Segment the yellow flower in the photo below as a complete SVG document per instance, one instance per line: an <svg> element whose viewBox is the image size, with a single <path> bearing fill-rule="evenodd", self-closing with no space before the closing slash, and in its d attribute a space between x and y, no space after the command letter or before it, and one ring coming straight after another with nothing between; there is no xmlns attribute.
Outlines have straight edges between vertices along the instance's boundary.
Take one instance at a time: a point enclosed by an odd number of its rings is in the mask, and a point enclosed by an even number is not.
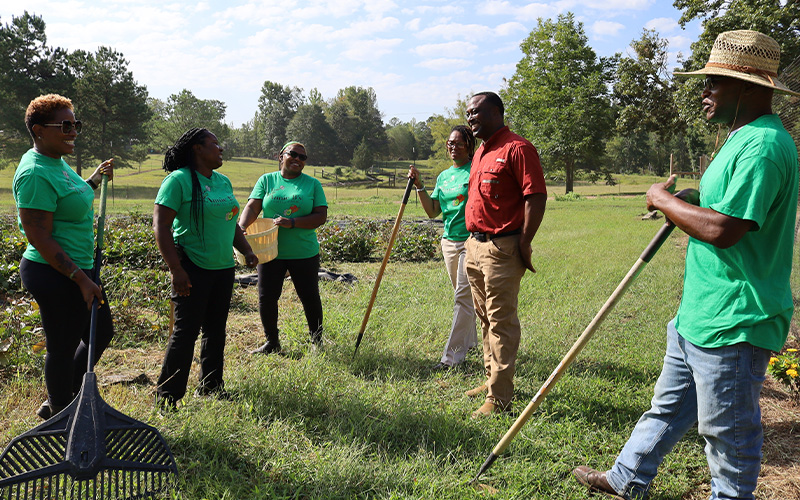
<svg viewBox="0 0 800 500"><path fill-rule="evenodd" d="M786 371L786 374L793 378L797 378L798 374L797 370L795 369L790 369Z"/></svg>
<svg viewBox="0 0 800 500"><path fill-rule="evenodd" d="M788 347L787 352L798 352L798 349L793 348L789 348Z"/></svg>
<svg viewBox="0 0 800 500"><path fill-rule="evenodd" d="M779 360L775 357L771 357L769 361L769 364L770 366L775 365L773 364Z"/></svg>

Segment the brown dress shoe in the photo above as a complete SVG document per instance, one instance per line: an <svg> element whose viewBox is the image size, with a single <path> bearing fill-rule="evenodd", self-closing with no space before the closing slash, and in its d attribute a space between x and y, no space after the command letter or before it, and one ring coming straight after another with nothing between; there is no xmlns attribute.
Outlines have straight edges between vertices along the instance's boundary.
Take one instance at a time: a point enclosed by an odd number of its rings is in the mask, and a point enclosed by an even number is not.
<svg viewBox="0 0 800 500"><path fill-rule="evenodd" d="M625 500L624 497L618 495L618 494L609 484L606 477L606 472L601 472L593 469L587 466L580 466L571 471L580 483L588 487L591 491L603 493L614 499Z"/></svg>
<svg viewBox="0 0 800 500"><path fill-rule="evenodd" d="M487 392L488 388L486 384L484 383L479 386L469 390L464 393L466 396L471 397L475 397Z"/></svg>

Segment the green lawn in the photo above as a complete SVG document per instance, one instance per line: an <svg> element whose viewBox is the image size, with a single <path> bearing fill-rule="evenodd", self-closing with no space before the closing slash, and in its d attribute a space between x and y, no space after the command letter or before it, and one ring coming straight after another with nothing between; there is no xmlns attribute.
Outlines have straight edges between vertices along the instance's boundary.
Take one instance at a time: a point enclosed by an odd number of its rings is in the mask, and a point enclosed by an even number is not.
<svg viewBox="0 0 800 500"><path fill-rule="evenodd" d="M306 166L305 173L317 177L322 183L330 206L329 214L333 219L346 216L371 217L392 217L396 216L406 183L405 175L410 162L378 162L375 166L385 173L378 176L379 183L367 179L362 172L353 172L349 167L340 167L342 177L334 177L335 169L330 167L324 167ZM108 209L110 213L126 213L131 211L148 212L152 211L152 204L165 173L161 167L162 157L152 155L138 168L117 170L115 179L111 184ZM273 160L244 158L236 158L225 162L219 171L229 177L234 188L234 192L241 204L245 204L253 186L260 175L277 170L277 162ZM618 185L609 187L602 180L595 184L578 180L575 185L575 192L583 196L629 195L644 194L652 183L665 180L654 176L634 175L617 175ZM11 212L14 208L11 186L14 169L10 167L0 171L0 212ZM416 161L428 185L433 185L437 174L447 166L446 161ZM548 182L548 192L550 196L565 194L564 184ZM681 187L696 187L697 183L694 179L684 179L678 182ZM409 205L416 205L416 193L412 192ZM390 182L388 174L396 175L394 184ZM424 217L421 206L417 213Z"/></svg>

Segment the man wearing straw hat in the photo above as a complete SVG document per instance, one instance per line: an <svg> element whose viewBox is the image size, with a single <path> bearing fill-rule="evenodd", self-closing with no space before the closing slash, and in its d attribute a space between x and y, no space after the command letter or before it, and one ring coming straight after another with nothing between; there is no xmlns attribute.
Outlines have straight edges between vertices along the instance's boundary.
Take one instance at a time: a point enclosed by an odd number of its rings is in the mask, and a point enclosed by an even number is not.
<svg viewBox="0 0 800 500"><path fill-rule="evenodd" d="M793 308L789 279L791 269L798 190L798 154L794 142L770 107L774 91L798 96L777 79L781 48L773 39L756 31L726 31L718 36L703 70L675 74L706 77L701 102L708 121L728 127L728 138L718 150L700 182L700 206L694 206L673 197L667 189L674 185L675 178L652 186L647 193L648 208L660 210L690 237L686 257L683 293L677 316L668 324L666 356L649 410L641 417L610 471L601 472L582 465L572 472L589 489L624 499L644 498L663 458L694 424L706 442L705 450L711 474L711 499L753 499L760 467L763 433L760 418L759 397L771 351L780 351L787 337Z"/></svg>

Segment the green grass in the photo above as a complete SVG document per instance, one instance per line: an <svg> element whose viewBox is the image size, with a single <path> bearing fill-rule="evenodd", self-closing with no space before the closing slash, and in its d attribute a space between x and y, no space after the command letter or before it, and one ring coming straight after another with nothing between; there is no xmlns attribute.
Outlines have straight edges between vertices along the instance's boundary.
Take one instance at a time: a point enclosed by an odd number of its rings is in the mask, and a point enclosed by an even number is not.
<svg viewBox="0 0 800 500"><path fill-rule="evenodd" d="M280 302L281 337L290 357L253 357L246 352L263 342L254 288L244 289L243 305L231 311L226 352L226 387L238 397L234 402L192 398L195 376L190 379L189 393L178 413L161 416L152 409L152 386L113 386L100 389L111 406L159 428L177 457L183 499L302 498L459 499L586 499L587 494L569 474L575 466L609 467L650 399L663 356L666 324L674 315L680 298L685 235L676 231L615 307L590 343L482 481L483 489L465 485L627 272L664 221L642 221L644 198L636 195L551 203L533 247L533 261L537 274L527 273L522 281L519 311L523 333L517 368L514 412L509 415L475 422L468 417L482 402L466 398L462 392L482 382L482 363L478 353L471 353L462 368L441 375L428 370L439 359L452 316L452 291L442 262L388 264L357 359L352 360L353 346L380 263L343 263L331 267L338 272L352 272L360 280L355 284L321 283L325 320L325 349L322 355L308 355L303 310L289 283ZM0 378L0 444L39 423L33 413L44 396L41 372L25 368ZM709 481L701 437L693 432L668 456L653 487L653 500L682 499ZM112 346L96 368L100 376L125 369L157 379L166 339L165 331L160 341L149 346ZM409 212L421 216L422 209L409 207Z"/></svg>

